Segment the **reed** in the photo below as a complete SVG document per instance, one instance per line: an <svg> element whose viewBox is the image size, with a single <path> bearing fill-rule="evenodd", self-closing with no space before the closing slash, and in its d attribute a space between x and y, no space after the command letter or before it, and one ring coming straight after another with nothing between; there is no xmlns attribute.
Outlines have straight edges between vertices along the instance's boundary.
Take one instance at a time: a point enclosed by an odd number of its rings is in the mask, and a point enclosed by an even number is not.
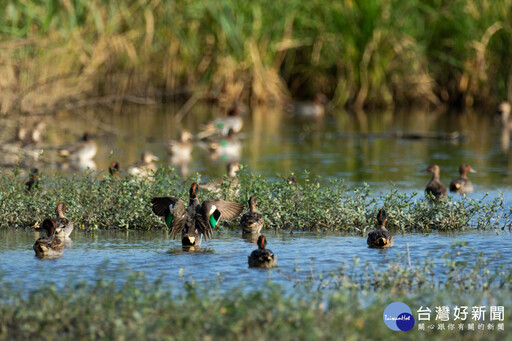
<svg viewBox="0 0 512 341"><path fill-rule="evenodd" d="M85 1L21 1L7 0L1 4L0 39L1 109L3 113L15 112L46 113L56 111L65 104L84 105L80 100L89 99L87 104L129 101L139 103L151 100L169 100L195 94L201 98L213 98L226 106L238 99L267 103L280 103L292 97L309 97L319 91L328 94L334 105L367 106L387 106L418 103L438 105L444 103L465 106L494 103L512 97L512 33L510 17L512 0L496 3L473 0L451 2L408 0L395 1L329 2L318 0L307 2L296 0L282 2L259 0L248 4L233 0L218 3L207 1Z"/></svg>

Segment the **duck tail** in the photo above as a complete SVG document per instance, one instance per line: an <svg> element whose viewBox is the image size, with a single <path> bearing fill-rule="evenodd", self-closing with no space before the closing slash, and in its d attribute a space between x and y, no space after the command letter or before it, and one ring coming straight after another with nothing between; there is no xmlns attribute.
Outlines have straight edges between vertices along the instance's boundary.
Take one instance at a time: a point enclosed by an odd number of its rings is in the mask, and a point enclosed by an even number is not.
<svg viewBox="0 0 512 341"><path fill-rule="evenodd" d="M388 242L387 238L383 237L379 237L376 241L376 245L381 246L385 246Z"/></svg>

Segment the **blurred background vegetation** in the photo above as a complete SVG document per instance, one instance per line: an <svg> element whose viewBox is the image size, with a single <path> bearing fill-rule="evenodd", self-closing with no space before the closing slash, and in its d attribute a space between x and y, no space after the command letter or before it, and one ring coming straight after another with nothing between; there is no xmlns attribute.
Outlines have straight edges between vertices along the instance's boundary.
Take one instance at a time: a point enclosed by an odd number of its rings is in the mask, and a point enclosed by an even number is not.
<svg viewBox="0 0 512 341"><path fill-rule="evenodd" d="M117 104L127 101L138 103L169 101L188 98L211 99L226 107L235 100L243 99L253 104L278 104L293 98L311 98L315 92L325 92L335 105L357 108L412 105L457 106L493 105L512 96L512 0L493 1L485 0L451 1L430 0L306 1L292 0L284 2L269 0L246 2L227 0L220 2L204 1L122 0L4 0L0 6L0 112L49 112L107 102Z"/></svg>

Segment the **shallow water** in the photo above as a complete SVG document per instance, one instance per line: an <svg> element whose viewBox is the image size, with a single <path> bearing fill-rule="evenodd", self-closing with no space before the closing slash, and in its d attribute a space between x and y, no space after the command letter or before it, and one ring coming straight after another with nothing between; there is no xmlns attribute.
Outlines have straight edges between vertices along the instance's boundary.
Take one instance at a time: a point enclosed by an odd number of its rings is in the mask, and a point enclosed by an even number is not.
<svg viewBox="0 0 512 341"><path fill-rule="evenodd" d="M357 115L341 111L332 112L320 121L297 121L278 109L266 108L257 108L244 116L244 126L241 136L243 146L240 161L254 171L267 177L288 176L293 171L301 182L305 168L314 176L343 178L347 183L357 186L367 183L377 190L387 190L391 182L405 191L423 191L430 177L422 171L430 164L439 164L441 168L441 180L445 185L458 176L458 166L463 163L469 163L478 172L470 175L475 187L475 197L488 192L510 191L512 184L512 167L510 141L503 141L500 125L496 124L493 112L446 113L442 114L422 111L378 112ZM194 133L199 132L201 125L219 114L219 109L198 105L179 122L173 114L180 108L169 106L159 108L140 106L124 107L122 115L114 115L109 111L96 108L87 112L62 113L53 121L48 122L48 127L43 145L46 157L51 163L39 165L43 171L62 170L63 166L62 159L55 156L57 146L76 141L86 129L97 139L99 150L94 160L97 169L105 172L112 160L119 161L122 169L139 160L141 152L149 149L161 158L156 166L169 166L172 161L167 152L167 142L171 139L176 139L180 129L187 129ZM186 165L186 175L198 172L204 176L216 178L225 174L225 160L212 160L210 154L195 143L190 163ZM466 139L453 141L430 139L399 139L394 137L395 132L414 133L446 133L457 131ZM77 172L71 167L67 172Z"/></svg>
<svg viewBox="0 0 512 341"><path fill-rule="evenodd" d="M349 185L358 186L368 183L374 193L386 192L393 186L406 193L418 192L421 197L430 175L421 172L428 164L437 163L441 168L441 180L445 185L458 176L458 166L465 161L479 172L470 175L476 188L471 197L479 199L489 193L488 201L503 193L506 206L512 198L512 166L510 149L491 113L441 114L422 112L374 113L363 115L334 112L317 122L298 122L279 110L258 108L244 117L243 146L240 161L254 171L268 178L286 177L293 172L301 183L306 168L312 176L344 179ZM256 245L245 240L236 232L217 233L213 239L205 243L199 252L183 252L179 241L169 241L163 232L119 232L103 231L86 234L81 231L73 232L71 245L66 248L62 258L47 260L35 259L32 245L36 237L33 232L0 231L0 271L10 280L18 280L33 288L43 281L94 280L98 275L98 269L112 271L123 265L130 269L145 272L149 278L163 277L166 282L177 282L191 277L198 281L214 280L220 275L229 286L246 283L250 286L268 278L291 286L290 278L300 280L335 270L345 263L349 269L355 256L363 262L371 262L375 271L398 257L406 266L406 245L409 245L411 263L427 258L436 265L435 277L443 281L442 265L447 261L442 256L455 241L467 241L468 245L461 247L457 260L472 264L479 252L483 252L491 267L508 264L512 251L510 233L476 231L397 235L393 249L382 251L367 248L365 238L353 235L298 233L291 235L266 232L270 247L278 257L278 269L270 271L247 269L247 257ZM61 160L55 156L56 146L75 141L86 128L98 140L99 150L94 162L103 173L113 159L119 161L122 169L138 160L141 151L151 150L162 159L157 166L168 166L171 162L166 150L167 140L175 138L182 127L197 133L201 124L218 115L218 109L198 105L179 123L173 115L180 107L126 107L122 115L112 115L109 111L97 109L88 112L60 113L54 122L48 122L44 156L50 162L36 165L44 172L78 172L72 168L65 170ZM206 178L221 177L225 172L225 161L211 159L208 153L195 145L187 173L199 172ZM457 131L466 137L461 142L431 139L398 139L392 135L398 131L420 133Z"/></svg>
<svg viewBox="0 0 512 341"><path fill-rule="evenodd" d="M216 234L213 239L203 242L202 247L192 252L183 250L179 240L169 240L163 231L132 231L124 232L102 231L91 233L73 231L72 241L65 249L62 257L54 259L39 259L34 256L32 245L37 236L33 231L0 231L0 272L11 282L21 281L24 289L34 288L48 281L62 284L71 281L93 281L120 268L141 271L151 280L161 278L164 282L177 284L182 281L192 279L199 282L215 281L220 276L226 288L245 284L249 288L258 286L267 279L291 287L294 281L304 280L312 276L325 275L337 270L344 264L349 271L364 272L365 266L352 267L354 258L358 258L360 264L370 263L367 271L383 271L389 262L397 262L406 267L408 263L407 250L408 245L411 264L423 264L426 258L433 263L436 280L443 281L446 268L442 266L447 260L443 254L455 251L449 247L455 241L468 243L458 249L457 261L467 263L471 268L480 252L488 261L490 270L508 262L512 255L512 240L509 233L496 234L492 231L475 231L451 233L410 233L395 236L395 246L386 250L371 249L367 247L365 238L353 235L304 233L278 234L267 232L268 246L278 256L278 268L272 270L248 269L247 257L257 246L237 232L225 231Z"/></svg>

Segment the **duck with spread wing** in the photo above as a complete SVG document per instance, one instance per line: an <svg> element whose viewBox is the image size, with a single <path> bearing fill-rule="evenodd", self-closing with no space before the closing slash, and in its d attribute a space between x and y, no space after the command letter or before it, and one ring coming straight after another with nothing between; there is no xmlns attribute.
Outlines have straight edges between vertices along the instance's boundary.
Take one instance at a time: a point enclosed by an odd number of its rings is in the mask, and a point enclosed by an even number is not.
<svg viewBox="0 0 512 341"><path fill-rule="evenodd" d="M203 237L209 240L212 236L213 230L221 219L230 220L236 218L243 210L243 205L238 203L229 202L222 200L208 200L200 203L198 197L199 188L198 184L194 182L190 189L189 205L186 209L185 204L181 199L173 197L157 197L152 199L152 209L155 214L159 216L163 216L166 224L170 230L171 237L174 238L181 232L183 246L199 246Z"/></svg>

